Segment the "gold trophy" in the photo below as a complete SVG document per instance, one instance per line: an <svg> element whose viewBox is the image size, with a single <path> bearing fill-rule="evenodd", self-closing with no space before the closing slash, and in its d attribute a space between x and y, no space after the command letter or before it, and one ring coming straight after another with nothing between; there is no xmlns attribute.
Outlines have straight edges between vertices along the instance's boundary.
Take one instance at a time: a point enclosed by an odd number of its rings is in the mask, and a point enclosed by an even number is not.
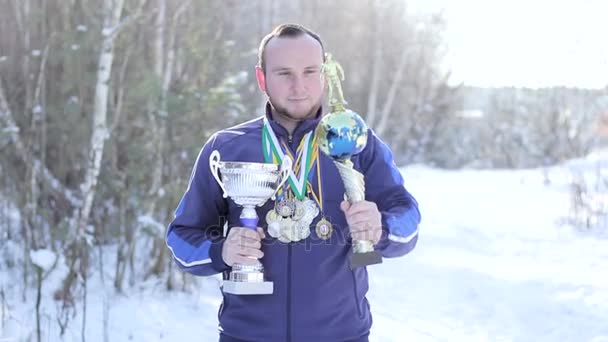
<svg viewBox="0 0 608 342"><path fill-rule="evenodd" d="M361 152L366 146L368 129L363 119L357 113L345 108L346 103L341 86L341 80L344 80L344 73L342 67L333 59L331 54L327 53L325 62L322 69L322 77L326 77L328 85L328 97L330 112L322 118L315 131L320 150L332 159L337 167L344 184L347 199L351 203L365 200L365 184L363 174L354 169L351 157ZM351 268L353 268L382 263L382 257L374 248L373 242L368 240L354 240L353 245L353 252L351 258Z"/></svg>

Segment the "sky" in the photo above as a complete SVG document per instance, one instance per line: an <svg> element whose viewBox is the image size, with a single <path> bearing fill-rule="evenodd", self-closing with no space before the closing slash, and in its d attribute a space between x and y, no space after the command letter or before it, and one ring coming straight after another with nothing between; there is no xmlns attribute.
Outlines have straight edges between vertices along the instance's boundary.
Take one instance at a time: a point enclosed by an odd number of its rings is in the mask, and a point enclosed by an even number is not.
<svg viewBox="0 0 608 342"><path fill-rule="evenodd" d="M408 5L411 13L430 13L442 10L447 20L447 30L445 37L448 51L444 66L452 71L452 82L478 86L516 86L539 87L560 85L589 88L602 88L608 85L608 46L605 42L608 25L605 15L608 11L608 0L464 0L454 1L446 0L409 0Z"/></svg>

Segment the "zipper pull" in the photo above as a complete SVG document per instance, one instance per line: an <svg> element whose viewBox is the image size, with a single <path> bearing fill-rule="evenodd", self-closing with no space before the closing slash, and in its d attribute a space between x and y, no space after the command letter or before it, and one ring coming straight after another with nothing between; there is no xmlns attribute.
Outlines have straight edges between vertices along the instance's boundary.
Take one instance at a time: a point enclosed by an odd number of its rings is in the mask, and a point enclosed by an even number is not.
<svg viewBox="0 0 608 342"><path fill-rule="evenodd" d="M293 140L293 135L291 134L288 135L288 140L289 144L291 144Z"/></svg>

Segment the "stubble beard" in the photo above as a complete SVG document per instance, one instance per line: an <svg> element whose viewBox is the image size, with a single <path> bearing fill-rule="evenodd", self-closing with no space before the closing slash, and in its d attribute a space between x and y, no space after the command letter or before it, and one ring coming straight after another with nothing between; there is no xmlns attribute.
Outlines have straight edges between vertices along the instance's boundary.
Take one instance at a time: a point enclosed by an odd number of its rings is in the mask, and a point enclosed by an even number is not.
<svg viewBox="0 0 608 342"><path fill-rule="evenodd" d="M289 111L285 107L281 106L275 101L273 101L271 94L267 94L269 102L275 113L280 116L289 120L296 122L300 122L304 120L314 118L316 114L321 106L321 99L319 99L317 103L313 105L305 117L300 117Z"/></svg>

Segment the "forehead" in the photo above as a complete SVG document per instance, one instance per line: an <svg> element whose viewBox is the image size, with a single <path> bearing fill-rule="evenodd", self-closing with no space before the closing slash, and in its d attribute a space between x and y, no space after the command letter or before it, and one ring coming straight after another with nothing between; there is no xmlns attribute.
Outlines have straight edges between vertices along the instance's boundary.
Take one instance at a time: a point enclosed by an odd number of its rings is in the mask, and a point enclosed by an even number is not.
<svg viewBox="0 0 608 342"><path fill-rule="evenodd" d="M277 67L286 67L291 68L306 67L314 65L320 66L323 62L321 45L317 40L306 34L295 37L275 37L270 40L267 45L264 53L266 68L269 69Z"/></svg>

